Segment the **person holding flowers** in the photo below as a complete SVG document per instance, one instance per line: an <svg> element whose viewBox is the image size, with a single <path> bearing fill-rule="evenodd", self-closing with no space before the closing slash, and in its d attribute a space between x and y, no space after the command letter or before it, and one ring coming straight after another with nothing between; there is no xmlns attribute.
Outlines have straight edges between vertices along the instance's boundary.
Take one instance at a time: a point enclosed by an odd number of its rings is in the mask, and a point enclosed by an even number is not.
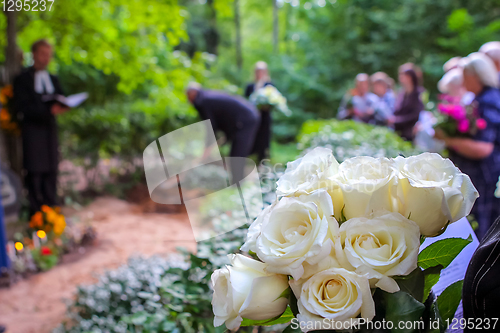
<svg viewBox="0 0 500 333"><path fill-rule="evenodd" d="M269 152L271 137L271 126L272 122L271 111L271 106L267 105L263 105L259 107L261 119L252 150L252 152L257 154L258 161L261 161L266 158L269 158ZM267 63L263 61L258 61L255 65L255 82L248 84L245 90L245 96L248 100L252 94L256 91L267 86L272 85L268 69Z"/></svg>
<svg viewBox="0 0 500 333"><path fill-rule="evenodd" d="M478 189L480 196L472 212L479 223L478 238L483 238L496 217L500 215L500 200L494 196L495 186L500 174L500 101L499 80L497 72L492 60L482 53L473 53L462 60L464 87L476 96L472 104L479 118L484 120L483 129L478 129L475 134L451 137L446 135L443 131L436 131L436 137L444 141L450 152L450 157L461 170L469 175L474 185Z"/></svg>

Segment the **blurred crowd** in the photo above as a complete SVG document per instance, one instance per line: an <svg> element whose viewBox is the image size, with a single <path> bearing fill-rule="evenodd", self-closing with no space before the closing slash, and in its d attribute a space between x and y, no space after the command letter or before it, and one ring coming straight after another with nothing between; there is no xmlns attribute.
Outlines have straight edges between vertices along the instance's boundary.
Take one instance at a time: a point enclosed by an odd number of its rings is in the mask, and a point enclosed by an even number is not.
<svg viewBox="0 0 500 333"><path fill-rule="evenodd" d="M377 72L371 75L365 73L361 73L356 76L355 83L355 88L350 90L343 98L337 114L338 119L349 119L377 125L386 126L395 129L405 140L413 140L415 133L414 128L419 119L421 111L424 111L424 102L427 102L427 93L422 84L422 72L419 67L411 63L407 63L400 66L398 80L401 87L400 92L395 92L395 81L384 72Z"/></svg>
<svg viewBox="0 0 500 333"><path fill-rule="evenodd" d="M480 194L472 212L479 225L477 232L480 239L485 236L496 217L500 216L500 199L495 196L500 174L500 93L499 89L500 71L500 42L494 41L483 45L480 50L465 57L453 57L442 66L444 74L437 87L441 93L436 110L426 110L426 106L435 105L428 102L428 95L422 83L422 71L416 65L409 63L400 66L398 78L400 89L395 93L395 83L386 73L378 72L371 75L361 73L356 76L354 88L346 93L339 108L337 118L348 119L392 128L405 140L412 141L426 151L440 151L446 148L450 158L463 172L469 175Z"/></svg>

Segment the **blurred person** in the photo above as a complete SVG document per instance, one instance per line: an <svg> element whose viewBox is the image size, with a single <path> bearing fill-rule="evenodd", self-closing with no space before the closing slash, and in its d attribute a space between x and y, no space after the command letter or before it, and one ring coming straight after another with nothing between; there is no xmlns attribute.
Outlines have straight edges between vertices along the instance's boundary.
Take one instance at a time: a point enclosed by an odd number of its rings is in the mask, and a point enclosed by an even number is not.
<svg viewBox="0 0 500 333"><path fill-rule="evenodd" d="M356 76L355 84L355 88L345 95L338 110L337 118L342 120L345 119L351 119L367 123L372 123L374 116L374 107L378 99L376 95L370 92L369 88L369 77L366 73L361 73Z"/></svg>
<svg viewBox="0 0 500 333"><path fill-rule="evenodd" d="M259 112L254 105L242 97L238 96L233 96L223 92L202 89L201 85L194 83L190 83L186 91L186 94L189 101L196 109L203 120L210 120L214 132L221 131L225 134L227 140L232 142L230 153L230 157L248 157L251 153L255 138L258 131L260 120ZM235 163L231 165L231 171L233 178L233 183L243 179L243 171L244 165Z"/></svg>
<svg viewBox="0 0 500 333"><path fill-rule="evenodd" d="M402 67L399 73L399 81L402 87L402 89L397 98L394 115L390 121L394 126L394 128L399 135L406 140L412 141L414 136L414 127L419 119L420 113L424 108L424 106L420 98L420 92L418 80L416 73L413 69L406 67Z"/></svg>
<svg viewBox="0 0 500 333"><path fill-rule="evenodd" d="M375 104L374 109L375 110L374 117L375 124L380 125L387 126L389 123L389 119L393 116L394 110L394 104L395 102L393 96L390 95L388 79L388 75L382 72L377 72L370 77L372 91L378 98Z"/></svg>
<svg viewBox="0 0 500 333"><path fill-rule="evenodd" d="M463 84L463 68L454 68L445 73L438 83L438 89L441 93L449 98L448 102L454 104L469 105L473 100L475 96L472 92L467 91Z"/></svg>
<svg viewBox="0 0 500 333"><path fill-rule="evenodd" d="M498 41L493 41L491 42L486 43L480 48L479 52L486 54L494 63L496 70L499 74L500 77L500 42Z"/></svg>
<svg viewBox="0 0 500 333"><path fill-rule="evenodd" d="M7 252L7 237L5 227L4 211L3 206L1 202L2 199L0 195L0 281L4 279L9 279L9 273L10 263ZM2 327L0 324L0 333L2 332Z"/></svg>
<svg viewBox="0 0 500 333"><path fill-rule="evenodd" d="M43 102L45 96L56 94L63 95L63 91L57 77L48 73L47 67L52 59L53 50L51 45L44 39L34 42L31 48L34 64L15 78L13 86L15 110L20 119L23 145L23 166L25 170L25 182L28 192L29 209L31 215L40 210L42 205L57 206L57 176L59 160L59 153L58 132L56 116L65 112L70 109L56 102Z"/></svg>
<svg viewBox="0 0 500 333"><path fill-rule="evenodd" d="M420 67L413 63L408 62L400 66L399 71L399 72L403 72L407 69L412 69L416 74L418 82L418 90L420 99L422 102L424 106L429 102L429 92L425 89L424 84L423 72L422 71Z"/></svg>
<svg viewBox="0 0 500 333"><path fill-rule="evenodd" d="M462 58L457 56L450 59L443 65L443 71L446 73L455 68L459 67L460 62Z"/></svg>
<svg viewBox="0 0 500 333"><path fill-rule="evenodd" d="M478 116L486 121L486 128L478 131L472 138L456 137L448 137L441 131L436 131L436 137L444 141L449 150L450 157L461 171L469 175L480 196L477 200L471 212L475 217L479 225L477 232L479 240L483 238L495 218L500 215L500 200L494 196L497 181L500 175L500 93L498 89L499 79L493 63L490 58L480 53L473 53L463 60L463 73L464 85L467 90L475 94L474 106L477 110Z"/></svg>
<svg viewBox="0 0 500 333"><path fill-rule="evenodd" d="M271 113L272 109L268 106L262 106L259 108L261 119L260 124L252 150L252 153L256 153L259 162L269 157L269 153L271 137L272 118ZM260 61L255 64L255 82L248 84L245 90L245 97L248 99L253 92L262 88L268 85L273 85L269 73L267 63Z"/></svg>

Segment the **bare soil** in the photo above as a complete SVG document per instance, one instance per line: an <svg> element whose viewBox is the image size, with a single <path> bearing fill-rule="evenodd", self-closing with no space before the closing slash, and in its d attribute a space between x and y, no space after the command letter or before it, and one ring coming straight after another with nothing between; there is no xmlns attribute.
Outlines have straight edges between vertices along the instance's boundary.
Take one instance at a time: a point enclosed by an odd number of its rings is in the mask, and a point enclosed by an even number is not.
<svg viewBox="0 0 500 333"><path fill-rule="evenodd" d="M167 254L175 251L177 247L184 247L192 251L196 251L196 243L186 214L181 210L173 214L147 213L154 209L108 197L98 199L82 210L73 213L90 219L97 232L97 239L92 247L87 247L84 253L75 253L64 256L61 263L49 271L37 274L18 282L9 288L0 289L0 325L7 325L7 333L41 333L50 332L64 319L66 307L63 299L71 299L78 285L96 282L95 276L107 270L115 268L125 263L128 257L132 255L150 256L154 254Z"/></svg>

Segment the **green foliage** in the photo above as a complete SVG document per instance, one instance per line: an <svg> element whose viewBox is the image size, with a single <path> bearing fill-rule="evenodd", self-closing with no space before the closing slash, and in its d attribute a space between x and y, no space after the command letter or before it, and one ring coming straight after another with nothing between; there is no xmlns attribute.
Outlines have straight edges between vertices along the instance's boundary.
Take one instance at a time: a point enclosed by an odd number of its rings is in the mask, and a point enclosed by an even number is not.
<svg viewBox="0 0 500 333"><path fill-rule="evenodd" d="M214 328L211 301L210 277L214 270L230 263L227 254L237 252L243 243L247 229L244 227L198 243L196 255L179 248L181 255L168 258L154 257L146 259L142 258L130 258L127 264L114 271L107 272L101 277L96 285L79 286L75 301L68 305L68 320L55 330L55 333L80 333L92 331L129 332L151 333L156 332L193 333L221 333L225 331L224 327ZM212 222L216 230L223 230L225 221L236 214L230 210L235 207L224 207L224 212L218 212L218 218ZM258 207L247 207L251 211Z"/></svg>
<svg viewBox="0 0 500 333"><path fill-rule="evenodd" d="M40 38L47 38L54 43L58 61L54 66L77 62L90 65L108 74L114 74L120 77L119 89L127 93L131 92L142 83L150 81L162 87L168 86L179 89L178 85L183 83L171 79L183 74L174 69L181 69L189 75L189 66L176 60L171 51L181 40L188 38L184 27L186 14L176 1L171 0L162 2L151 0L146 1L130 0L125 1L109 0L74 0L55 2L51 11L23 11L19 13L20 26L18 41L23 51L28 51L31 43ZM173 69L165 71L166 67ZM4 16L0 20L6 20Z"/></svg>
<svg viewBox="0 0 500 333"><path fill-rule="evenodd" d="M390 331L397 332L411 332L416 331L409 329L401 329L398 324L400 322L415 322L419 320L425 309L425 306L407 293L402 291L399 291L395 293L383 293L385 305L385 320L393 322L394 328Z"/></svg>
<svg viewBox="0 0 500 333"><path fill-rule="evenodd" d="M42 252L42 248L36 248L32 250L31 249L31 254L36 265L38 267L43 271L45 271L49 270L53 267L56 266L59 260L55 247L51 247L50 249L51 253L49 254L43 254Z"/></svg>
<svg viewBox="0 0 500 333"><path fill-rule="evenodd" d="M439 313L441 318L444 322L451 320L453 318L462 297L463 279L452 284L445 289L438 297L436 301L439 309Z"/></svg>
<svg viewBox="0 0 500 333"><path fill-rule="evenodd" d="M472 242L472 238L470 235L467 239L457 238L449 238L437 241L430 245L420 252L418 259L418 264L422 269L426 269L431 267L435 267L440 265L445 269L455 258L468 244Z"/></svg>
<svg viewBox="0 0 500 333"><path fill-rule="evenodd" d="M417 150L412 147L411 143L405 141L388 128L370 125L352 121L322 120L310 120L305 122L299 135L299 149L311 149L318 146L331 148L336 159L340 162L348 158L358 156L389 157L395 157L401 154L407 156L416 154Z"/></svg>

